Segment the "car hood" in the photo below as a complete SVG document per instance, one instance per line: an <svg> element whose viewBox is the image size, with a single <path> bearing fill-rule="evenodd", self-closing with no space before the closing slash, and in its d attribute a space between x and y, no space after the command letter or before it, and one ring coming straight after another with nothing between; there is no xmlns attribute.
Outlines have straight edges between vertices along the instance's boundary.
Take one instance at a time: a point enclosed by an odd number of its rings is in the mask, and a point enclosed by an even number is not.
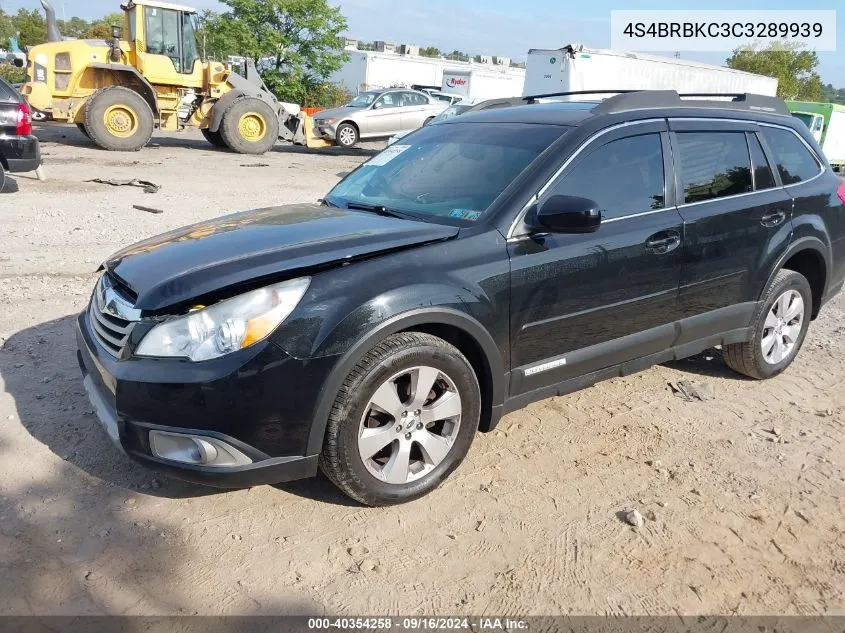
<svg viewBox="0 0 845 633"><path fill-rule="evenodd" d="M301 204L253 210L226 216L178 229L138 243L116 253L103 266L137 294L135 308L154 311L258 278L290 273L450 238L458 235L458 227L382 216L374 213L310 204Z"/></svg>
<svg viewBox="0 0 845 633"><path fill-rule="evenodd" d="M320 120L331 118L341 119L350 117L356 114L360 114L369 110L365 107L347 107L343 107L335 108L327 110L323 110L315 114L313 118Z"/></svg>

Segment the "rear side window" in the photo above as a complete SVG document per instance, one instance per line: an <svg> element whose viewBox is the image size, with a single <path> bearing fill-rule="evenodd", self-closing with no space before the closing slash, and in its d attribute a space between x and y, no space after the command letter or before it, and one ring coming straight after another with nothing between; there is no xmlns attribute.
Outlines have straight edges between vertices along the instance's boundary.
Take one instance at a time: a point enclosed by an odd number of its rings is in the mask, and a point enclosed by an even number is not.
<svg viewBox="0 0 845 633"><path fill-rule="evenodd" d="M619 139L608 143L591 152L550 189L549 195L570 195L591 199L599 205L604 219L612 219L651 210L661 209L665 206L663 153L660 134L653 133Z"/></svg>
<svg viewBox="0 0 845 633"><path fill-rule="evenodd" d="M754 184L755 190L761 190L775 187L775 182L771 168L766 158L759 140L755 134L749 133L747 137L751 155L752 165L754 172Z"/></svg>
<svg viewBox="0 0 845 633"><path fill-rule="evenodd" d="M676 135L678 146L681 185L685 203L701 202L752 191L751 166L747 142L744 132L678 132Z"/></svg>
<svg viewBox="0 0 845 633"><path fill-rule="evenodd" d="M761 126L762 133L775 158L782 181L784 185L794 184L814 177L820 173L821 166L813 155L794 132L784 129L765 126Z"/></svg>

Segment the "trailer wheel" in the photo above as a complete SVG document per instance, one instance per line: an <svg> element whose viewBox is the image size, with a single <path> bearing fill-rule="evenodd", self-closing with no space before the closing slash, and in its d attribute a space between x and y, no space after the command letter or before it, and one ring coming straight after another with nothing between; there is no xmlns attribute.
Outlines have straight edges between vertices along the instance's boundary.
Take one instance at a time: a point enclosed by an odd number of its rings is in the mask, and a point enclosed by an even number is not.
<svg viewBox="0 0 845 633"><path fill-rule="evenodd" d="M263 154L271 149L277 141L279 136L279 119L277 114L265 101L252 97L235 100L226 110L222 118L219 130L222 140L232 151L242 154Z"/></svg>
<svg viewBox="0 0 845 633"><path fill-rule="evenodd" d="M201 129L202 134L207 141L214 146L220 148L226 148L227 146L223 139L221 134L219 130L214 132L209 129Z"/></svg>
<svg viewBox="0 0 845 633"><path fill-rule="evenodd" d="M120 86L113 86L101 90L93 95L85 106L85 117L84 126L88 136L97 146L110 151L138 151L147 144L152 135L154 127L154 117L149 105L136 91Z"/></svg>

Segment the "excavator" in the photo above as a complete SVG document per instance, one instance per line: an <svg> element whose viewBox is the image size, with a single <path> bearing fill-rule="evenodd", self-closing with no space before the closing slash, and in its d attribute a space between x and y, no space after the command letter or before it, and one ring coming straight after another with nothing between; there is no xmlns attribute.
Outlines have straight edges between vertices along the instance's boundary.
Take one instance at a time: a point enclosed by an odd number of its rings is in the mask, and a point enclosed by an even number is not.
<svg viewBox="0 0 845 633"><path fill-rule="evenodd" d="M152 0L134 1L121 5L124 15L123 27L113 25L110 39L104 40L64 39L58 29L54 10L48 0L40 0L46 15L49 42L28 48L27 79L21 90L37 119L74 123L97 146L110 151L138 151L148 143L155 128L172 132L195 126L212 145L244 154L264 154L280 139L309 147L321 147L329 144L313 134L313 121L295 104L280 102L264 83L250 59L245 65L244 77L235 73L222 62L201 60L195 36L195 10L189 7Z"/></svg>

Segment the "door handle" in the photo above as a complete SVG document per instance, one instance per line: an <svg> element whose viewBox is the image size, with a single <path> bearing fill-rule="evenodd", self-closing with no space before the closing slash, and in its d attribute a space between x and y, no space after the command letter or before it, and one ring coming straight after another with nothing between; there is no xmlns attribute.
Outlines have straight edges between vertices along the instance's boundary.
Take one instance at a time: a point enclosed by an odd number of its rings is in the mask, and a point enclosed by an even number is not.
<svg viewBox="0 0 845 633"><path fill-rule="evenodd" d="M647 249L651 250L656 254L666 254L676 249L681 243L680 235L675 232L672 231L668 232L660 232L648 238L645 244Z"/></svg>
<svg viewBox="0 0 845 633"><path fill-rule="evenodd" d="M761 219L761 224L766 227L775 227L783 223L787 216L786 212L782 210L779 210L763 215Z"/></svg>

